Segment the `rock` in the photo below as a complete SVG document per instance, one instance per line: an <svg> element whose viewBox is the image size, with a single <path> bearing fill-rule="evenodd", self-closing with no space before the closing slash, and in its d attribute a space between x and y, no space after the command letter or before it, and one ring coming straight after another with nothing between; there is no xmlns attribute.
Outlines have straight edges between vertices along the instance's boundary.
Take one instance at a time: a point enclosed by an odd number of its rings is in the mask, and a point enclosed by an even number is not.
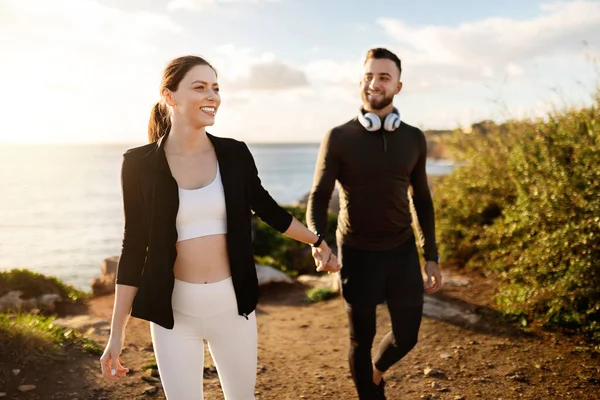
<svg viewBox="0 0 600 400"><path fill-rule="evenodd" d="M6 397L7 395L7 393L5 392L0 392L0 397Z"/></svg>
<svg viewBox="0 0 600 400"><path fill-rule="evenodd" d="M15 376L19 374L21 371L20 369L13 369L12 371Z"/></svg>
<svg viewBox="0 0 600 400"><path fill-rule="evenodd" d="M431 383L431 387L434 389L439 389L440 387L439 383L438 383L434 381L434 382Z"/></svg>
<svg viewBox="0 0 600 400"><path fill-rule="evenodd" d="M462 287L471 285L471 280L469 278L459 275L447 272L448 271L442 271L442 277L443 285L445 286Z"/></svg>
<svg viewBox="0 0 600 400"><path fill-rule="evenodd" d="M120 256L114 256L104 259L101 268L101 273L104 275L116 275L119 260Z"/></svg>
<svg viewBox="0 0 600 400"><path fill-rule="evenodd" d="M154 384L160 383L160 380L151 376L142 376L141 379L147 383Z"/></svg>
<svg viewBox="0 0 600 400"><path fill-rule="evenodd" d="M56 303L62 301L62 298L57 294L44 294L38 297L38 307L43 310L54 312L56 307Z"/></svg>
<svg viewBox="0 0 600 400"><path fill-rule="evenodd" d="M454 398L454 400L465 400L465 397L461 395L455 395Z"/></svg>
<svg viewBox="0 0 600 400"><path fill-rule="evenodd" d="M451 359L452 357L452 355L448 353L442 353L441 355L440 353L440 358L445 359Z"/></svg>
<svg viewBox="0 0 600 400"><path fill-rule="evenodd" d="M529 379L523 372L519 371L513 371L506 374L505 377L510 380L517 381L515 382L529 383Z"/></svg>
<svg viewBox="0 0 600 400"><path fill-rule="evenodd" d="M320 276L310 275L301 275L296 278L296 281L309 286L314 287L320 287L327 288L331 289L334 293L340 293L340 277L339 272L335 272L337 273L333 273Z"/></svg>
<svg viewBox="0 0 600 400"><path fill-rule="evenodd" d="M54 312L56 307L56 303L62 301L62 298L57 294L42 294L36 297L22 298L24 293L20 290L12 290L0 297L0 313L5 313L9 311L15 311L28 312L32 310L37 309L43 312Z"/></svg>
<svg viewBox="0 0 600 400"><path fill-rule="evenodd" d="M151 395L156 393L158 390L158 388L154 386L149 386L144 389L143 394L147 395Z"/></svg>
<svg viewBox="0 0 600 400"><path fill-rule="evenodd" d="M424 375L427 377L446 379L446 374L443 372L439 370L431 368L430 369L429 367L424 369Z"/></svg>
<svg viewBox="0 0 600 400"><path fill-rule="evenodd" d="M213 365L212 365L209 367L204 366L203 377L208 379L217 377L218 375L218 373L215 366Z"/></svg>
<svg viewBox="0 0 600 400"><path fill-rule="evenodd" d="M479 316L469 311L462 309L455 305L430 296L425 296L425 299L423 313L426 316L448 321L455 321L461 323L471 325L475 324L479 320Z"/></svg>
<svg viewBox="0 0 600 400"><path fill-rule="evenodd" d="M256 264L256 269L259 285L263 285L268 283L275 282L293 283L292 279L284 273L270 266Z"/></svg>
<svg viewBox="0 0 600 400"><path fill-rule="evenodd" d="M18 388L19 391L22 392L27 392L32 391L36 389L36 386L34 385L20 385Z"/></svg>
<svg viewBox="0 0 600 400"><path fill-rule="evenodd" d="M112 256L104 259L101 267L101 277L92 279L92 290L94 296L106 295L107 294L114 293L115 287L115 279L119 258L119 256Z"/></svg>

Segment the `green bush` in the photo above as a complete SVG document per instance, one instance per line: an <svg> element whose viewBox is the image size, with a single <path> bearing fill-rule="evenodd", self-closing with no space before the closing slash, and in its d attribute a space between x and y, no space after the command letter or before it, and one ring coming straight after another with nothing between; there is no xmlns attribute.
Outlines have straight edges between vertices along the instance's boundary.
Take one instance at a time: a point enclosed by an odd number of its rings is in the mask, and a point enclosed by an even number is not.
<svg viewBox="0 0 600 400"><path fill-rule="evenodd" d="M585 333L600 341L600 92L593 105L587 108L555 111L542 120L530 121L515 121L500 125L488 124L468 135L456 131L450 143L455 156L462 164L450 175L436 182L434 193L440 251L444 259L457 261L468 267L492 272L501 281L497 301L503 312L521 321L542 323L547 326L560 326Z"/></svg>
<svg viewBox="0 0 600 400"><path fill-rule="evenodd" d="M316 269L310 246L289 238L283 235L255 216L253 220L254 248L257 262L263 264L270 265L281 270L292 277L302 274L316 274ZM329 214L328 227L328 232L325 239L329 246L335 248L335 232L337 225L337 216L333 214ZM306 226L306 221L305 217L306 211L306 206L298 205L300 206L284 206L292 215Z"/></svg>
<svg viewBox="0 0 600 400"><path fill-rule="evenodd" d="M38 296L44 294L56 294L60 295L63 301L71 302L75 303L89 297L89 293L79 290L72 286L64 283L55 277L48 276L24 269L14 269L7 271L0 271L0 296L12 290L20 290L24 292L24 297Z"/></svg>
<svg viewBox="0 0 600 400"><path fill-rule="evenodd" d="M315 288L308 289L306 293L306 297L307 301L314 303L331 299L336 297L337 295L331 288L325 287L313 287Z"/></svg>
<svg viewBox="0 0 600 400"><path fill-rule="evenodd" d="M44 360L63 359L66 353L62 350L75 347L94 355L100 355L102 350L96 342L87 338L82 334L72 329L59 326L53 324L54 317L23 313L9 315L0 313L0 360L10 361L16 365L34 364Z"/></svg>

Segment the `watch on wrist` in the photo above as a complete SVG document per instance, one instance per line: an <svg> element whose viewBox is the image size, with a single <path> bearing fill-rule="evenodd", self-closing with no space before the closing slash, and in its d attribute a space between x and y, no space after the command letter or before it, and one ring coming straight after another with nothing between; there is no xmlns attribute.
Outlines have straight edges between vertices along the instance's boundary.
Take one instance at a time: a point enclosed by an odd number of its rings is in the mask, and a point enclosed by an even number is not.
<svg viewBox="0 0 600 400"><path fill-rule="evenodd" d="M320 246L323 241L323 236L321 234L317 234L318 238L316 242L311 245L312 247L316 247Z"/></svg>

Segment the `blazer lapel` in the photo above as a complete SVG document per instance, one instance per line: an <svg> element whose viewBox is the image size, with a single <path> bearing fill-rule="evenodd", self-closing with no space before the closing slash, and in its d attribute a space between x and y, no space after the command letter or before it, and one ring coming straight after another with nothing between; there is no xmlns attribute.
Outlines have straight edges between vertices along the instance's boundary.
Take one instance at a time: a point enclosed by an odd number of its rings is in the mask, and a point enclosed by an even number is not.
<svg viewBox="0 0 600 400"><path fill-rule="evenodd" d="M236 247L234 238L236 236L229 233L234 232L240 227L235 225L241 214L239 213L243 206L243 196L238 190L241 185L241 175L236 172L234 162L234 156L232 147L226 142L219 138L206 133L214 146L219 165L224 192L227 218L227 229L228 233L227 238L228 248L233 249Z"/></svg>
<svg viewBox="0 0 600 400"><path fill-rule="evenodd" d="M232 163L232 156L228 147L222 140L208 133L207 134L214 147L219 165L224 192L225 196L226 206L228 213L232 209L235 193L236 181Z"/></svg>

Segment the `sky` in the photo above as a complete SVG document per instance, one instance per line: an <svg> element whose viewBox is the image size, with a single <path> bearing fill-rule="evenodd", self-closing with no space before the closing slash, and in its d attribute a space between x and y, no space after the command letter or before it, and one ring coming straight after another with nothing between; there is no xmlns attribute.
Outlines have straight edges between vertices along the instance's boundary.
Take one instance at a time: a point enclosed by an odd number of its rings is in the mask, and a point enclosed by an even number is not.
<svg viewBox="0 0 600 400"><path fill-rule="evenodd" d="M215 125L206 129L214 134L251 142L319 142L328 130L354 117L360 108L359 84L365 53L371 47L386 47L401 57L403 90L394 100L405 122L425 130L463 128L485 119L529 118L542 116L552 108L589 104L600 79L600 66L594 60L600 52L600 1L561 1L385 0L164 0L0 0L0 84L4 92L0 99L0 142L51 143L147 143L147 123L152 105L159 100L159 86L163 68L173 58L191 53L207 58L218 70L222 101Z"/></svg>

